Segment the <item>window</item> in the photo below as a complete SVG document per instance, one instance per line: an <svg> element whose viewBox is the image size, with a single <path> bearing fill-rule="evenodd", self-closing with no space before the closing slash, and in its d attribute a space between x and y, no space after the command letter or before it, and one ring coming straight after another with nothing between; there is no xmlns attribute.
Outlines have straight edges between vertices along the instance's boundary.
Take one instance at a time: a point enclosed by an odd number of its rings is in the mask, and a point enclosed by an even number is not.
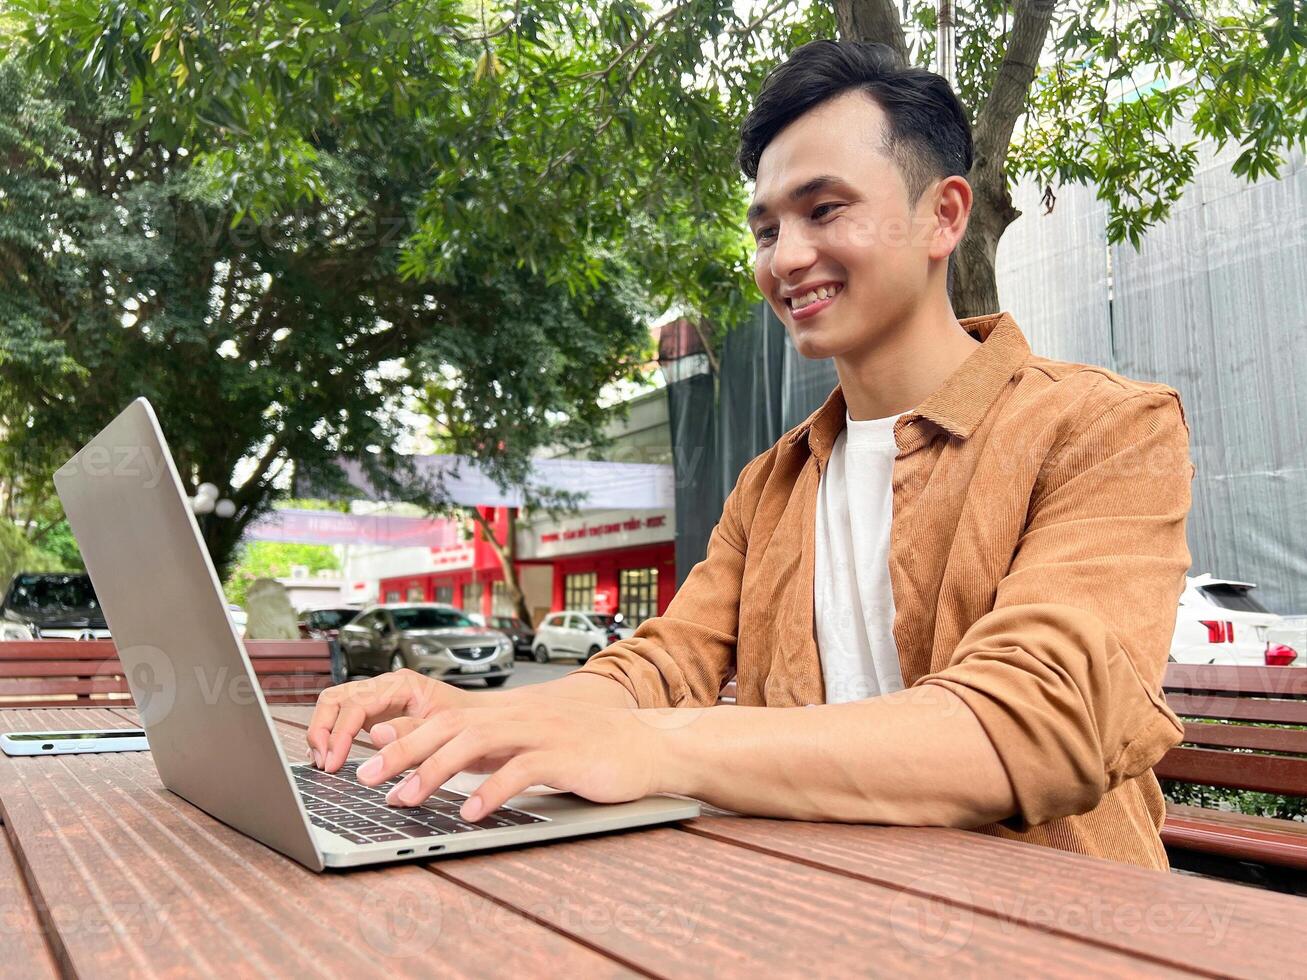
<svg viewBox="0 0 1307 980"><path fill-rule="evenodd" d="M452 604L453 600L453 585L436 586L434 593L434 601L439 603Z"/></svg>
<svg viewBox="0 0 1307 980"><path fill-rule="evenodd" d="M593 610L595 605L595 593L597 585L597 572L567 575L564 580L565 606L569 609L585 611Z"/></svg>
<svg viewBox="0 0 1307 980"><path fill-rule="evenodd" d="M647 568L625 569L619 571L619 589L618 608L628 625L634 626L647 619L657 615L658 569L654 567Z"/></svg>
<svg viewBox="0 0 1307 980"><path fill-rule="evenodd" d="M558 627L562 626L565 617L560 614L552 614L545 619L541 625L551 627Z"/></svg>
<svg viewBox="0 0 1307 980"><path fill-rule="evenodd" d="M400 602L401 598L400 590L386 590L384 601L388 603Z"/></svg>
<svg viewBox="0 0 1307 980"><path fill-rule="evenodd" d="M422 584L411 584L408 588L407 601L414 602L419 602L425 600L425 590Z"/></svg>
<svg viewBox="0 0 1307 980"><path fill-rule="evenodd" d="M1222 608L1231 610L1262 613L1269 612L1252 593L1252 587L1223 583L1216 583L1199 587L1204 595L1216 605Z"/></svg>
<svg viewBox="0 0 1307 980"><path fill-rule="evenodd" d="M466 612L480 614L483 606L483 598L485 587L483 582L466 583L463 588L463 600L462 607Z"/></svg>
<svg viewBox="0 0 1307 980"><path fill-rule="evenodd" d="M458 610L427 607L403 608L391 610L391 617L400 631L423 629L461 628L476 625Z"/></svg>
<svg viewBox="0 0 1307 980"><path fill-rule="evenodd" d="M510 617L515 617L517 612L515 604L505 582L501 580L493 583L492 592L493 614L497 616Z"/></svg>

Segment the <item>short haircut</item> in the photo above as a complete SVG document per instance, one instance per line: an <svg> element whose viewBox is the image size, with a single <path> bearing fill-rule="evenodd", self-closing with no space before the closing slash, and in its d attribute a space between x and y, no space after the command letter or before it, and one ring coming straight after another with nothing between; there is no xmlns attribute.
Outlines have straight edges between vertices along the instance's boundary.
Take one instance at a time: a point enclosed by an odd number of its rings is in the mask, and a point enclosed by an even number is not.
<svg viewBox="0 0 1307 980"><path fill-rule="evenodd" d="M737 163L747 178L756 179L759 160L764 150L783 128L810 110L850 90L862 90L886 113L888 124L884 149L902 171L911 203L915 204L930 183L950 176L966 176L972 166L974 150L970 123L963 107L946 78L924 69L907 66L892 48L882 44L849 41L817 40L801 46L768 75L741 130Z"/></svg>

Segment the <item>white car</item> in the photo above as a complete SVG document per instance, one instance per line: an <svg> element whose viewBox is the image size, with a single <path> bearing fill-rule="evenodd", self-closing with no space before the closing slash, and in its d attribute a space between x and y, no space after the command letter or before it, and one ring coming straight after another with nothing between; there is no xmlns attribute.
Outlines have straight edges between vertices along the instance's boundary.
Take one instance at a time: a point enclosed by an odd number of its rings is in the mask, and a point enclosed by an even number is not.
<svg viewBox="0 0 1307 980"><path fill-rule="evenodd" d="M1294 622L1265 608L1256 597L1254 584L1218 578L1205 574L1186 578L1186 586L1180 598L1176 627L1171 648L1171 660L1181 663L1244 666L1304 666L1304 650L1301 643L1296 647L1285 643L1285 624Z"/></svg>
<svg viewBox="0 0 1307 980"><path fill-rule="evenodd" d="M584 662L611 644L634 634L634 629L612 615L580 611L562 611L547 615L536 630L534 652L535 661L542 664L560 658L574 658Z"/></svg>

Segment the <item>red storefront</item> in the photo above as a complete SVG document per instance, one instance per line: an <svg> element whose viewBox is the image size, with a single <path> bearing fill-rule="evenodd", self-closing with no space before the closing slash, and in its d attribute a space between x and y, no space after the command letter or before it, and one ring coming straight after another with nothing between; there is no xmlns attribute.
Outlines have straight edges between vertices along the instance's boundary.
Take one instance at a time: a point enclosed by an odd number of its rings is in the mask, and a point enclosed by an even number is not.
<svg viewBox="0 0 1307 980"><path fill-rule="evenodd" d="M620 612L632 624L663 613L675 592L674 516L669 510L619 512L615 511L588 512L559 521L523 525L518 536L518 551L526 562L548 562L553 569L551 610L574 609L611 613Z"/></svg>
<svg viewBox="0 0 1307 980"><path fill-rule="evenodd" d="M559 521L520 522L517 526L518 577L534 620L553 610L578 609L610 613L620 611L628 621L636 623L664 612L675 592L674 519L670 511L603 512L588 513ZM381 578L380 591L382 602L427 601L444 602L487 617L495 613L497 585L500 593L499 610L508 612L500 560L476 523L470 525L470 540L444 549L432 549L431 560L438 570ZM482 509L500 541L508 525L506 508Z"/></svg>
<svg viewBox="0 0 1307 980"><path fill-rule="evenodd" d="M436 571L381 578L379 591L382 602L439 602L451 604L466 611L488 617L493 611L494 582L502 582L503 576L500 560L490 543L486 540L479 524L468 518L467 530L471 539L442 548L431 548L431 561ZM501 541L507 525L507 508L480 508Z"/></svg>

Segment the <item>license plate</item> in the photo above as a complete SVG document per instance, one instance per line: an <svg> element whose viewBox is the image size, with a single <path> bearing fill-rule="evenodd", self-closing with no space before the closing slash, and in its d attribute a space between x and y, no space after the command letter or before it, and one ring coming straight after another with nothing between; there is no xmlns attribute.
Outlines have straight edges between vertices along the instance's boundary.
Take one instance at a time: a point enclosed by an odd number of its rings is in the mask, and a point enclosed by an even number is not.
<svg viewBox="0 0 1307 980"><path fill-rule="evenodd" d="M464 665L461 669L462 673L481 673L488 672L491 668L491 663L482 663L484 664Z"/></svg>

